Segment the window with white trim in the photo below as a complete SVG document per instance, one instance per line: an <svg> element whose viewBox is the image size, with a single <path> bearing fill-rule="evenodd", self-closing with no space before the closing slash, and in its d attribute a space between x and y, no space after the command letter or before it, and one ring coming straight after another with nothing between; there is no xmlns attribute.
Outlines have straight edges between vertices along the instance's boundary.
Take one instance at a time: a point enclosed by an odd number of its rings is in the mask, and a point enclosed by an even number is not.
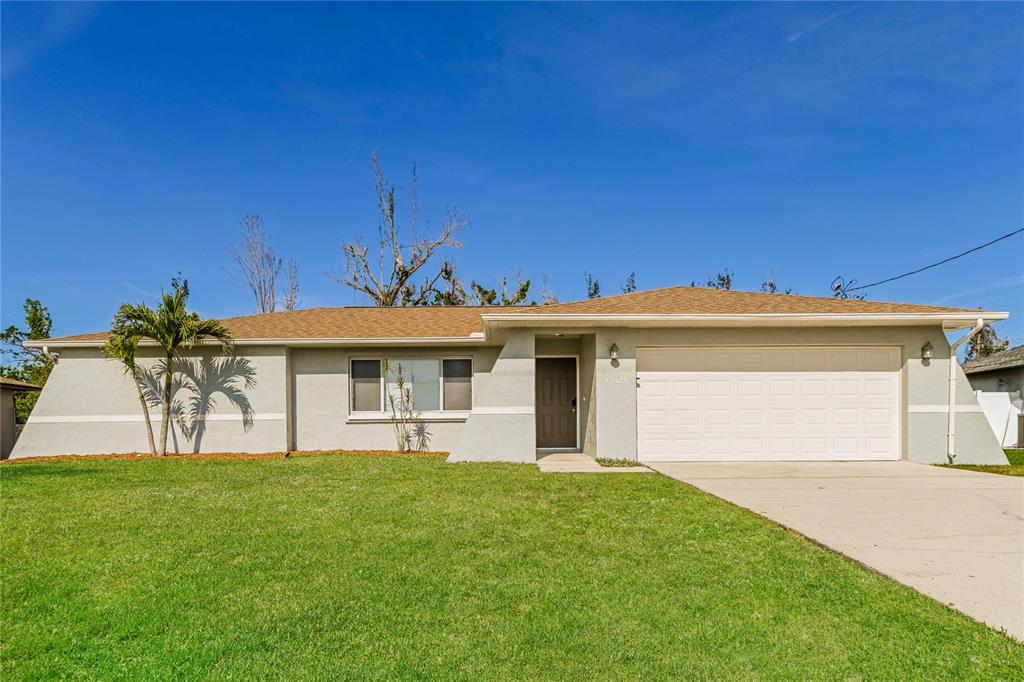
<svg viewBox="0 0 1024 682"><path fill-rule="evenodd" d="M388 395L397 395L399 372L412 398L412 409L417 412L468 412L472 406L472 360L468 358L390 358L385 359L352 359L350 365L350 388L351 412L356 413L380 413L389 411Z"/></svg>

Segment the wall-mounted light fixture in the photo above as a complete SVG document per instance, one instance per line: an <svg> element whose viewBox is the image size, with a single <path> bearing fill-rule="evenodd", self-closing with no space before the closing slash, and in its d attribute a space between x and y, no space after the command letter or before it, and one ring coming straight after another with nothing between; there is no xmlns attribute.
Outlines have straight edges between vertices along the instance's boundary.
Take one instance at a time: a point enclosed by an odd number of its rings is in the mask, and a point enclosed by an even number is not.
<svg viewBox="0 0 1024 682"><path fill-rule="evenodd" d="M926 342L921 349L921 358L924 360L931 360L933 357L933 348L931 342Z"/></svg>
<svg viewBox="0 0 1024 682"><path fill-rule="evenodd" d="M614 361L619 359L619 349L617 344L613 343L609 350L609 355L610 359Z"/></svg>

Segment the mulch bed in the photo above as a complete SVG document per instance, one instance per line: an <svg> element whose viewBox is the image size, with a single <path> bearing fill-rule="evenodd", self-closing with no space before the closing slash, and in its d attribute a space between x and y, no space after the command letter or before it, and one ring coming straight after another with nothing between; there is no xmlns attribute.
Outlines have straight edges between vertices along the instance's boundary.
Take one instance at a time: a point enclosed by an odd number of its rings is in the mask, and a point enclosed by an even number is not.
<svg viewBox="0 0 1024 682"><path fill-rule="evenodd" d="M416 458L431 457L440 458L447 457L449 453L431 451L402 453L388 450L310 450L302 451L263 453L251 453L223 452L215 453L154 455L149 453L130 453L79 455L56 455L2 460L2 464L104 460L118 460L135 461L179 459L184 460L219 459L234 460L256 460L281 459L295 457L336 455L347 456L409 457Z"/></svg>

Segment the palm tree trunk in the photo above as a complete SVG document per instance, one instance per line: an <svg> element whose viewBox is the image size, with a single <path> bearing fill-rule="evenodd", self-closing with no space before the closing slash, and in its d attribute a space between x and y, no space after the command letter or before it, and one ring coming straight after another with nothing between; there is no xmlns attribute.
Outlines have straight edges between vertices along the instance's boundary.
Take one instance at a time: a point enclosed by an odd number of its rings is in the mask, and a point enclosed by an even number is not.
<svg viewBox="0 0 1024 682"><path fill-rule="evenodd" d="M142 410L146 427L149 448L150 454L156 454L156 448L151 420L147 402L144 395L138 376L136 369L133 367L131 372L135 385Z"/></svg>
<svg viewBox="0 0 1024 682"><path fill-rule="evenodd" d="M163 397L161 433L161 446L160 455L166 455L167 451L167 442L168 430L170 419L170 412L172 384L172 356L168 354L166 360Z"/></svg>

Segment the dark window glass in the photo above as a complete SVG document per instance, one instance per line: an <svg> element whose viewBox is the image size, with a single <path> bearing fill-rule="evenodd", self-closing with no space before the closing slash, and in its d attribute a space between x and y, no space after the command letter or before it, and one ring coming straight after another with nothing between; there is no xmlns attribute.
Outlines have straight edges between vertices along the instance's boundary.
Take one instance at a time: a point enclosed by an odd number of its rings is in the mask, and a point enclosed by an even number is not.
<svg viewBox="0 0 1024 682"><path fill-rule="evenodd" d="M443 364L443 410L452 410L467 411L471 409L472 401L472 364L470 359L444 359Z"/></svg>
<svg viewBox="0 0 1024 682"><path fill-rule="evenodd" d="M374 411L378 412L382 410L381 379L381 364L379 360L353 360L351 364L352 410L357 412L368 411Z"/></svg>

